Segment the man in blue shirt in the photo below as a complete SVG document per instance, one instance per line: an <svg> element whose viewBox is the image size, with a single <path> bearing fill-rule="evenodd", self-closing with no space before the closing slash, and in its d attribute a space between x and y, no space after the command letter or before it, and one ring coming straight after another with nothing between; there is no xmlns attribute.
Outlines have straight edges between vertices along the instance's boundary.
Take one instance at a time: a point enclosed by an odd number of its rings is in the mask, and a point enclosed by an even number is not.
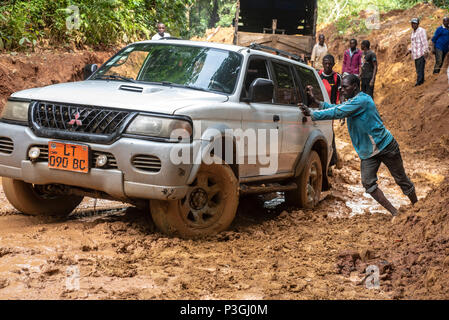
<svg viewBox="0 0 449 320"><path fill-rule="evenodd" d="M449 17L445 17L443 20L443 25L437 28L432 39L434 45L435 63L434 70L433 74L438 74L443 64L445 57L449 51Z"/></svg>
<svg viewBox="0 0 449 320"><path fill-rule="evenodd" d="M370 195L394 216L399 212L390 202L379 188L377 184L377 173L381 163L385 164L394 178L396 183L400 186L404 194L409 197L412 204L417 203L417 198L414 185L406 175L401 155L398 144L390 132L385 128L372 98L368 95L360 91L360 81L358 77L354 75L348 75L342 79L342 93L347 99L344 103L337 105L317 101L312 93L313 88L309 86L306 89L310 102L319 104L322 109L313 111L304 105L300 105L305 116L311 116L313 121L338 119L348 118L347 124L352 143L361 160L361 173L362 183L366 191Z"/></svg>

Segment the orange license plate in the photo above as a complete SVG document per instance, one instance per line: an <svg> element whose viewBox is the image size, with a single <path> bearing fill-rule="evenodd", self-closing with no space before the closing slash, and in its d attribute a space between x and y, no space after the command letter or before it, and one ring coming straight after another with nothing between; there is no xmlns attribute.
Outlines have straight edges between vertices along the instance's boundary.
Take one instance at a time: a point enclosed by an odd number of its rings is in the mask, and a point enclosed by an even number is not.
<svg viewBox="0 0 449 320"><path fill-rule="evenodd" d="M48 167L52 169L64 170L69 171L85 173L89 173L89 147L85 145L74 144L51 141L48 144L49 156L48 163Z"/></svg>

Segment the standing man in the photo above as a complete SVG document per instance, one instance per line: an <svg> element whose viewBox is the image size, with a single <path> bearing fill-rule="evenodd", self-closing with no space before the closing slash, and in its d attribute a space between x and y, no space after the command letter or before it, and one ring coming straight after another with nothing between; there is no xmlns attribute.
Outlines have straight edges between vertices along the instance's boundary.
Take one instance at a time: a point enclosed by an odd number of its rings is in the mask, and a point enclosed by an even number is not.
<svg viewBox="0 0 449 320"><path fill-rule="evenodd" d="M359 76L362 56L362 51L360 51L357 47L357 40L355 39L351 39L350 42L350 47L349 49L345 51L342 72L343 76L350 74L353 74Z"/></svg>
<svg viewBox="0 0 449 320"><path fill-rule="evenodd" d="M333 68L335 64L334 56L330 55L326 55L323 59L323 69L319 71L319 74L328 94L329 97L332 104L336 104L340 103L340 97L341 81L342 83L341 77L338 73L333 71ZM335 140L335 134L334 132L333 137L332 145L333 151L332 157L329 166L335 165L338 169L342 169L342 160L338 157Z"/></svg>
<svg viewBox="0 0 449 320"><path fill-rule="evenodd" d="M152 40L158 40L165 37L170 37L170 34L166 32L165 33L166 28L164 23L160 22L157 24L157 28L158 32L152 37Z"/></svg>
<svg viewBox="0 0 449 320"><path fill-rule="evenodd" d="M435 32L432 40L434 47L433 52L435 55L435 64L433 73L438 74L444 62L445 57L449 51L449 17L444 17L442 26L438 27Z"/></svg>
<svg viewBox="0 0 449 320"><path fill-rule="evenodd" d="M378 66L377 57L374 52L370 50L370 43L367 39L361 42L361 48L364 52L363 54L361 72L361 91L369 95L374 99L374 89L377 72Z"/></svg>
<svg viewBox="0 0 449 320"><path fill-rule="evenodd" d="M425 78L425 68L426 56L428 52L429 47L426 32L422 27L419 27L419 18L413 18L410 22L413 30L411 36L411 48L407 54L407 56L410 52L415 62L415 66L417 74L417 80L415 86L423 85Z"/></svg>
<svg viewBox="0 0 449 320"><path fill-rule="evenodd" d="M312 54L311 57L311 64L315 69L319 70L323 69L323 57L327 55L328 51L327 45L323 42L325 42L325 37L322 33L319 36L319 41L313 48Z"/></svg>
<svg viewBox="0 0 449 320"><path fill-rule="evenodd" d="M385 164L394 178L396 183L400 186L403 192L410 200L413 205L418 201L416 194L414 185L406 175L401 155L398 144L390 132L385 128L372 98L368 95L360 91L360 79L354 75L348 75L342 79L342 93L348 100L342 104L336 105L318 101L314 98L312 87L308 86L306 90L310 101L321 104L322 110L313 111L304 105L300 106L305 116L310 115L313 121L348 118L347 122L348 128L352 143L361 160L361 173L362 183L368 193L394 216L398 214L397 210L390 202L379 188L377 184L377 173L381 163Z"/></svg>

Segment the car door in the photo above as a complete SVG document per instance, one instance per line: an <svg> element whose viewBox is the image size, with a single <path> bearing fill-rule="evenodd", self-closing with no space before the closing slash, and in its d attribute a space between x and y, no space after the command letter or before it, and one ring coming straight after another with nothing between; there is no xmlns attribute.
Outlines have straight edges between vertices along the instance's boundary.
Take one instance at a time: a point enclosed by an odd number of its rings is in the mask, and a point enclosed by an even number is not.
<svg viewBox="0 0 449 320"><path fill-rule="evenodd" d="M299 152L301 152L307 135L305 134L308 124L303 122L303 116L297 104L302 101L302 90L291 63L275 59L271 59L271 65L275 80L275 101L277 109L277 113L281 115L281 127L282 141L279 162L279 169L281 173L288 173L292 172Z"/></svg>
<svg viewBox="0 0 449 320"><path fill-rule="evenodd" d="M309 85L313 87L313 91L315 98L319 101L329 102L329 98L327 94L322 93L326 91L324 85L315 70L294 63L294 68L296 72L297 79L301 86L304 92L305 87ZM320 121L312 121L310 117L306 117L307 121L297 126L301 126L302 134L300 138L296 141L287 142L295 146L296 152L302 152L304 145L311 131L316 130L320 130L325 137L328 138L328 142L329 152L331 149L331 145L333 133L332 130L332 120ZM304 103L313 109L319 108L319 105L312 105L308 100ZM301 118L303 118L302 114L299 110L298 113L301 113ZM304 94L304 100L306 100L306 96Z"/></svg>
<svg viewBox="0 0 449 320"><path fill-rule="evenodd" d="M246 104L246 108L242 115L242 127L244 131L244 142L245 152L244 163L240 163L240 175L244 178L259 177L257 176L275 174L279 172L277 164L281 148L282 138L280 131L281 114L279 108L271 101L259 103L250 102ZM266 57L254 55L249 57L242 93L242 100L247 97L249 88L251 84L255 79L260 78L273 79L269 66L269 62ZM259 137L266 137L260 140Z"/></svg>

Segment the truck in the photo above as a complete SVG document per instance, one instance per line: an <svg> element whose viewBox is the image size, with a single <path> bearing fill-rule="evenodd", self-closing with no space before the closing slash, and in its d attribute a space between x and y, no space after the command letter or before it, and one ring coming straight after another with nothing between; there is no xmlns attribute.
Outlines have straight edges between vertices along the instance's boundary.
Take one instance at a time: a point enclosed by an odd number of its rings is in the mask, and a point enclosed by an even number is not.
<svg viewBox="0 0 449 320"><path fill-rule="evenodd" d="M291 53L302 58L306 61L310 59L313 47L316 41L317 0L240 0L237 4L236 14L234 24L235 29L234 36L234 44L246 47L253 43L274 48Z"/></svg>

